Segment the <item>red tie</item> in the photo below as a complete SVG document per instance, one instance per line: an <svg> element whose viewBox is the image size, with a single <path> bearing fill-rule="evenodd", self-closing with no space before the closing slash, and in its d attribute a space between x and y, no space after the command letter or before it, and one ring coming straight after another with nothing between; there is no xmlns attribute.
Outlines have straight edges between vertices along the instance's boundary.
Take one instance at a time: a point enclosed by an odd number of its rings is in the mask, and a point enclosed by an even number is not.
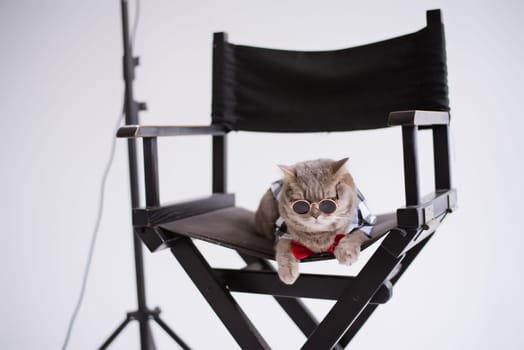
<svg viewBox="0 0 524 350"><path fill-rule="evenodd" d="M316 253L312 251L308 248L301 244L293 240L291 242L291 247L293 255L298 259L301 260L316 254ZM330 246L326 252L331 253L333 253L336 247L341 239L347 235L345 234L337 234L334 239L334 243Z"/></svg>

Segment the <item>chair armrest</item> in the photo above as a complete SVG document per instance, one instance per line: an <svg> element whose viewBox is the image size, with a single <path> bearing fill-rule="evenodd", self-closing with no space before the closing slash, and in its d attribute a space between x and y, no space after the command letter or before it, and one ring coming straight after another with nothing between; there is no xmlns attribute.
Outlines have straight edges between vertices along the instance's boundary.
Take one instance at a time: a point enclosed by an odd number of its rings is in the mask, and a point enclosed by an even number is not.
<svg viewBox="0 0 524 350"><path fill-rule="evenodd" d="M223 126L216 125L202 126L156 126L134 125L127 125L118 129L117 133L117 137L122 138L140 138L153 137L174 136L197 135L225 135L227 132Z"/></svg>
<svg viewBox="0 0 524 350"><path fill-rule="evenodd" d="M219 186L223 179L221 171L225 167L220 165L220 151L220 144L225 149L225 139L227 131L224 127L216 125L202 126L153 126L127 125L120 128L117 133L117 137L128 138L133 145L133 152L136 153L135 138L142 138L143 148L143 157L146 209L134 208L133 221L134 226L154 226L167 220L173 220L188 216L195 215L229 206L234 206L234 195L226 193L225 185ZM157 138L163 136L182 136L185 135L213 135L213 190L214 194L210 197L195 201L162 207L160 203Z"/></svg>
<svg viewBox="0 0 524 350"><path fill-rule="evenodd" d="M407 251L420 244L424 245L428 237L433 234L448 213L453 212L457 205L457 197L455 188L448 190L438 190L429 194L422 199L419 204L397 209L397 222L398 228L390 231L395 234L389 234L383 242L382 247L392 255L398 257L405 255Z"/></svg>
<svg viewBox="0 0 524 350"><path fill-rule="evenodd" d="M446 213L452 212L457 206L457 194L455 189L451 189L447 190L439 190L431 193L423 197L418 205L407 206L397 209L397 223L400 228L407 229L418 229L422 228L426 229L431 226L432 222Z"/></svg>
<svg viewBox="0 0 524 350"><path fill-rule="evenodd" d="M388 124L391 126L418 126L441 125L448 125L450 120L449 112L445 111L437 111L415 110L409 110L407 111L397 111L389 113Z"/></svg>
<svg viewBox="0 0 524 350"><path fill-rule="evenodd" d="M134 208L132 218L134 227L153 227L173 221L217 210L235 206L235 194L215 193L210 196L178 203L170 204L149 208Z"/></svg>
<svg viewBox="0 0 524 350"><path fill-rule="evenodd" d="M417 134L419 129L431 128L433 133L433 150L435 170L435 190L447 190L451 189L451 178L449 152L449 112L445 111L408 110L404 111L391 112L388 119L389 126L398 125L402 127L402 136L404 167L404 178L406 198L406 206L416 205L420 204Z"/></svg>

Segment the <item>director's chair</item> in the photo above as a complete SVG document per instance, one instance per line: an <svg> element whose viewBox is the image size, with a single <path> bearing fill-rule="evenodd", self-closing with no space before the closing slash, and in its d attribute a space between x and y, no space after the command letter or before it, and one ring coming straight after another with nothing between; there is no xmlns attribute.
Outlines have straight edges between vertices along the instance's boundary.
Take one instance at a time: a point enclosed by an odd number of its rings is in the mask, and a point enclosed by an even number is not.
<svg viewBox="0 0 524 350"><path fill-rule="evenodd" d="M209 126L150 126L126 125L118 130L118 137L143 140L143 148L146 207L134 207L132 216L135 233L152 252L169 249L242 349L269 349L268 345L232 296L232 292L266 294L274 297L307 338L302 349L339 349L344 348L379 305L388 301L393 287L435 232L444 218L456 206L456 193L451 184L449 152L449 110L444 32L439 10L427 11L427 26L417 32L372 44L335 51L304 52L268 49L231 44L224 33L214 33L213 50L212 122ZM269 262L274 256L273 242L255 234L253 212L235 205L235 196L226 190L227 160L226 151L227 134L232 131L245 131L289 133L367 130L400 125L402 135L406 205L390 213L379 215L370 240L363 245L362 250L373 244L380 244L362 270L355 277L311 274L302 274L292 286L283 284ZM208 135L212 137L212 194L205 198L168 205L160 205L157 148L157 138L183 135ZM433 138L435 191L424 197L420 195L417 147L418 129L431 129ZM212 268L192 240L201 240L236 250L247 264L244 269ZM317 298L337 301L323 320L318 322L299 298ZM302 262L333 259L330 253L318 254ZM133 101L126 108L137 108Z"/></svg>

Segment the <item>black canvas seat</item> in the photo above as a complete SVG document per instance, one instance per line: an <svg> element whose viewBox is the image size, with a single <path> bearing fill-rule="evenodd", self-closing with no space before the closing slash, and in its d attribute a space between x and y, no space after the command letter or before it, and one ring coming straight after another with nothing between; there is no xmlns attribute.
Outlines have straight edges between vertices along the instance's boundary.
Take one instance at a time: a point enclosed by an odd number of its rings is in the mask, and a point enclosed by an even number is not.
<svg viewBox="0 0 524 350"><path fill-rule="evenodd" d="M160 225L159 227L173 234L174 240L179 235L202 240L236 250L240 253L262 258L267 259L274 259L274 241L266 239L257 234L254 224L254 213L246 209L238 207L231 207L210 212ZM372 239L363 246L365 248L391 230L396 227L396 213L391 213L377 216L377 222L371 233ZM317 260L320 258L334 258L331 254L319 254L306 260ZM166 243L169 244L168 232L166 235Z"/></svg>
<svg viewBox="0 0 524 350"><path fill-rule="evenodd" d="M388 301L393 287L456 205L456 190L452 187L449 153L449 127L450 123L444 31L439 10L427 11L427 26L417 32L371 44L341 50L312 52L277 50L231 44L224 33L215 33L213 45L213 64L212 123L206 126L143 126L130 123L119 130L118 137L129 138L130 146L137 138L143 141L144 172L146 206L133 205L133 224L136 235L152 252L168 248L242 349L270 349L268 344L237 303L232 292L272 295L304 334L306 339L302 349L340 349L345 347L380 304ZM292 286L283 284L268 260L274 259L273 241L257 235L252 211L236 206L234 194L227 192L227 134L233 131L252 131L268 133L288 133L367 130L372 141L374 128L400 127L402 131L403 163L392 171L404 170L405 205L379 216L370 240L363 245L362 250L374 243L377 248L357 276L338 276L303 273ZM174 137L183 135L209 135L212 139L212 195L201 199L168 205L160 205L157 141L158 137ZM434 190L424 196L420 194L417 137L419 129L429 129L433 138ZM247 264L243 269L213 268L192 240L201 240L236 250ZM336 300L334 306L319 323L301 301L302 297ZM125 112L136 117L137 103L129 100ZM146 324L141 331L143 342L148 343L150 335ZM310 261L334 258L326 253L310 257ZM130 161L134 159L134 148L130 147ZM127 65L135 63L128 57ZM257 167L255 158L250 166ZM132 96L127 85L127 97Z"/></svg>

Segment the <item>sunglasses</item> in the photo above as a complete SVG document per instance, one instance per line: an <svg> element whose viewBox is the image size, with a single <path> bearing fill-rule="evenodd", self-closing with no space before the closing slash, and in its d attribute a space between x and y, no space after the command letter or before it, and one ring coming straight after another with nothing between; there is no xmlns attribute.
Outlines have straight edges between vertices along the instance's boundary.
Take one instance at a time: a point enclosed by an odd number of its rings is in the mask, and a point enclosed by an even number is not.
<svg viewBox="0 0 524 350"><path fill-rule="evenodd" d="M331 214L337 210L338 206L336 201L332 199L322 199L320 202L316 203L315 202L311 203L309 201L302 199L290 202L290 206L294 212L301 215L306 214L310 212L313 205L317 205L320 211L326 214Z"/></svg>

